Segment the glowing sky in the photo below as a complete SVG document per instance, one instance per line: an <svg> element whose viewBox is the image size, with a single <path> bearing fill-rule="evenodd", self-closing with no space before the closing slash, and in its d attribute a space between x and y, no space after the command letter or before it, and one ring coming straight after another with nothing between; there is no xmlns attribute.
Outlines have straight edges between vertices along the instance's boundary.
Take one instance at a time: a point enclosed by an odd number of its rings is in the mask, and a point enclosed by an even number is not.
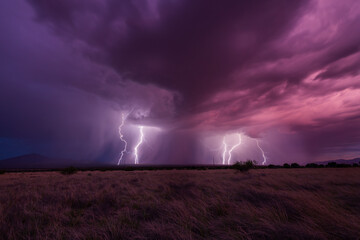
<svg viewBox="0 0 360 240"><path fill-rule="evenodd" d="M267 163L277 164L296 161L300 163L339 158L351 158L360 156L360 0L253 0L249 1L229 0L133 0L129 1L107 0L3 0L0 6L0 158L35 152L49 156L76 159L89 159L116 164L124 144L118 136L123 112L129 115L123 128L130 150L124 156L127 161L133 161L133 149L139 139L139 126L144 126L144 142L141 146L140 163L206 163L221 162L222 142L225 135L242 133L242 142L232 155L239 160L250 158L263 162L263 156L256 144L258 140L267 157Z"/></svg>

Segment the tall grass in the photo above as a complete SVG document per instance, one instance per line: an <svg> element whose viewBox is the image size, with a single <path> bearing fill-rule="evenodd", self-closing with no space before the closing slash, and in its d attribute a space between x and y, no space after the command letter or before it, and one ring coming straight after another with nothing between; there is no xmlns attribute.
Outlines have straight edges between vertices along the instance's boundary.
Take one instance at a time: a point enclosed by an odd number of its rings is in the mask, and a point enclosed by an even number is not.
<svg viewBox="0 0 360 240"><path fill-rule="evenodd" d="M142 171L119 171L103 172L99 171L83 172L65 176L57 172L9 173L0 176L0 238L5 239L360 239L360 168L333 169L329 168L315 169L251 169L248 174L237 174L232 170L219 170L197 171L186 170Z"/></svg>

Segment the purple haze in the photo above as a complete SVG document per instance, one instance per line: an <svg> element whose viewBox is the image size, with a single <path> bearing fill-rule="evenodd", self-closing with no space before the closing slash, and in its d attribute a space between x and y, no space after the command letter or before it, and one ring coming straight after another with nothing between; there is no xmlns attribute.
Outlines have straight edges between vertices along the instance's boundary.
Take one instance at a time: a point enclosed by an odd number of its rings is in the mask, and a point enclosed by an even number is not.
<svg viewBox="0 0 360 240"><path fill-rule="evenodd" d="M302 163L335 158L352 158L360 155L360 2L356 0L270 0L266 1L164 0L103 1L97 0L14 0L0 2L0 158L35 152L54 157L77 159L94 159L115 164L123 146L118 133L122 112L130 113L123 133L129 142L129 151L124 159L129 163L133 162L132 149L138 140L137 125L151 126L142 149L142 163L217 163L221 157L221 143L223 135L241 132L245 138L242 146L234 154L235 160L254 159L261 163L262 157L254 139L259 140L268 157L268 163L277 164L296 161Z"/></svg>

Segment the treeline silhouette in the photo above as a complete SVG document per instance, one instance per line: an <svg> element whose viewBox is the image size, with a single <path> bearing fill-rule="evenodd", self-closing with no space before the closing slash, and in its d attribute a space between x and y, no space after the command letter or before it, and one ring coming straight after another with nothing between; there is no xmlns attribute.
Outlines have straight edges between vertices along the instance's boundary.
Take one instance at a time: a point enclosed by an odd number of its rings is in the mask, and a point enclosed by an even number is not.
<svg viewBox="0 0 360 240"><path fill-rule="evenodd" d="M167 166L163 165L155 166L157 165L151 166L142 165L138 166L134 165L124 166L99 167L79 168L71 166L66 168L42 169L0 169L0 174L4 174L7 172L41 172L58 171L65 175L70 175L75 173L79 171L113 171L120 170L124 171L159 170L204 170L227 169L233 169L238 170L242 172L246 172L251 169L277 169L282 168L286 169L293 168L344 168L359 167L360 163L346 164L343 163L329 162L326 164L309 163L305 165L301 165L297 163L285 163L282 165L277 165L271 164L263 166L264 165L258 165L256 161L252 160L248 160L244 162L239 161L231 165L169 165Z"/></svg>
<svg viewBox="0 0 360 240"><path fill-rule="evenodd" d="M292 164L285 163L282 165L275 165L271 164L263 168L344 168L355 167L359 167L359 163L347 164L343 163L329 162L327 164L323 164L309 163L304 166L300 165L297 163L290 163Z"/></svg>
<svg viewBox="0 0 360 240"><path fill-rule="evenodd" d="M305 165L301 165L297 163L293 163L289 164L290 163L285 163L282 165L276 165L272 164L264 166L260 165L257 165L256 161L252 160L248 160L245 162L238 162L228 167L230 168L238 170L242 172L245 172L251 169L271 169L282 168L286 169L295 168L343 168L360 167L359 163L347 164L343 163L329 162L326 164L309 163Z"/></svg>

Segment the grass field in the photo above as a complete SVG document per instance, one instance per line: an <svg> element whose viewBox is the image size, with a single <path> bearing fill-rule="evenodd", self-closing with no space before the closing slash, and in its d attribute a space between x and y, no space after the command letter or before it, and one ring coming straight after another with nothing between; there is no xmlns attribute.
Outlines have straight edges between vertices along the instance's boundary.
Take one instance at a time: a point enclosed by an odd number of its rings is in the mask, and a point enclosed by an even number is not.
<svg viewBox="0 0 360 240"><path fill-rule="evenodd" d="M71 175L63 175L58 172L41 172L7 173L0 175L0 239L7 239L360 239L360 168L349 168L345 169L254 169L245 174L232 170L172 170L150 171L105 171L81 172Z"/></svg>

